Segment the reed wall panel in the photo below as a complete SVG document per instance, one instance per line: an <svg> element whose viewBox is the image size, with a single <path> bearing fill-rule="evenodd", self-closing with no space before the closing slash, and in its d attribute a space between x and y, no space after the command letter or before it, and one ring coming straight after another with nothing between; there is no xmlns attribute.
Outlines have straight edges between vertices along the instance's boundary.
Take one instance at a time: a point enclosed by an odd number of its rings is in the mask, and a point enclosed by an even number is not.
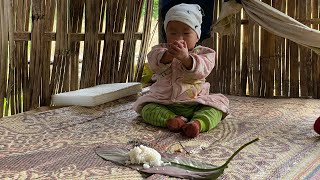
<svg viewBox="0 0 320 180"><path fill-rule="evenodd" d="M8 0L0 2L0 116L19 113L43 106L51 106L51 95L62 92L93 86L98 84L137 81L141 79L144 64L149 46L152 16L153 0L51 0ZM320 98L320 62L319 57L316 53L289 40L271 34L256 24L243 12L236 14L237 24L234 36L222 36L214 33L211 38L204 40L202 44L213 48L217 53L216 67L207 79L211 84L211 91L227 94L270 98L283 97ZM277 1L262 0L266 3L313 28L319 30L319 0L308 0L304 1L294 0L281 0ZM215 0L212 23L218 18L223 0ZM140 23L143 27L142 33L137 30ZM138 46L137 41L141 41L138 52L135 50ZM159 25L163 24L162 19L159 19Z"/></svg>

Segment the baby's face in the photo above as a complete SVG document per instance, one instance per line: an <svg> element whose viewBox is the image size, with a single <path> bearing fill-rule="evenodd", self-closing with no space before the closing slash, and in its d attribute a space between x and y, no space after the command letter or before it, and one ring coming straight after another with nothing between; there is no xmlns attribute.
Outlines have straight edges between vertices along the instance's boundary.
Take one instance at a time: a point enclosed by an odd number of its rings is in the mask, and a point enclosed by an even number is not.
<svg viewBox="0 0 320 180"><path fill-rule="evenodd" d="M197 33L194 30L184 23L177 21L170 21L169 23L168 21L166 32L167 42L170 43L174 43L172 42L177 41L181 42L185 41L189 50L193 49L198 41L200 39L197 37Z"/></svg>

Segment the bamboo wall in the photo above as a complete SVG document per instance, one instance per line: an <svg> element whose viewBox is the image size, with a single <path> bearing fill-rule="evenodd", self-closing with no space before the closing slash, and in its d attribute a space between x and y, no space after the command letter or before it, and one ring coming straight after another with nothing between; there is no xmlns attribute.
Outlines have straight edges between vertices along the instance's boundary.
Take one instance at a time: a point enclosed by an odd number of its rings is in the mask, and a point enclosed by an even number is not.
<svg viewBox="0 0 320 180"><path fill-rule="evenodd" d="M33 109L42 106L49 106L52 94L93 86L97 84L136 81L141 77L146 52L149 38L153 4L153 0L36 0L0 0L0 33L1 37L0 52L0 117L9 113L14 114ZM134 57L138 55L137 68L134 68ZM143 28L141 32L137 30L141 19ZM139 42L139 52L135 53L138 40ZM82 55L80 50L81 42L84 46ZM144 7L145 17L140 19Z"/></svg>
<svg viewBox="0 0 320 180"><path fill-rule="evenodd" d="M97 84L136 81L140 80L149 43L153 0L39 0L0 0L0 117L9 113L14 114L33 109L42 106L50 105L52 94L93 86ZM220 37L216 34L202 43L217 50L217 63L213 73L207 78L212 85L212 92L221 92L227 94L263 97L307 97L320 98L320 65L319 56L309 50L290 41L273 35L261 29L243 14L237 14L238 24L235 35ZM315 29L319 29L319 0L279 0L271 2L271 0L262 0L265 2L284 12ZM138 31L143 3L146 3L145 14L142 24L143 28L142 32ZM218 16L221 8L222 0L216 0L216 5L213 11L215 20ZM82 55L80 49L82 44L84 46ZM140 45L138 53L135 47ZM142 41L139 45L136 41ZM138 59L135 66L135 58Z"/></svg>
<svg viewBox="0 0 320 180"><path fill-rule="evenodd" d="M237 23L236 34L231 36L223 36L221 37L216 34L209 42L205 42L206 45L212 45L213 49L217 50L218 55L217 62L217 66L209 79L212 83L212 91L228 94L261 97L285 97L320 98L320 63L319 56L310 50L291 41L271 34L261 28L251 20L242 12L237 15ZM319 30L320 19L319 18L319 0L261 0L264 2L285 13L303 23L315 29ZM221 8L222 0L217 0L214 12L214 21L217 17Z"/></svg>

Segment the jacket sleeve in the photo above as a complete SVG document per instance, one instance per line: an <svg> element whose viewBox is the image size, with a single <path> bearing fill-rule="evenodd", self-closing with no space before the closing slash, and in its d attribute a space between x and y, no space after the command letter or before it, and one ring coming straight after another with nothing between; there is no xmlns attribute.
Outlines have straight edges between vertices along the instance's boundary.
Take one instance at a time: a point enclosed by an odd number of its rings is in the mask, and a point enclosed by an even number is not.
<svg viewBox="0 0 320 180"><path fill-rule="evenodd" d="M190 55L193 59L193 68L190 70L186 70L185 68L185 76L189 77L187 78L197 79L201 79L205 78L210 74L213 69L215 65L215 58L216 54L215 51L209 48L205 47L197 47Z"/></svg>
<svg viewBox="0 0 320 180"><path fill-rule="evenodd" d="M147 54L148 63L150 68L154 74L160 74L165 71L169 68L170 68L171 64L166 64L160 63L160 61L162 57L167 50L167 45L165 44L160 44L155 46L154 46L151 51Z"/></svg>

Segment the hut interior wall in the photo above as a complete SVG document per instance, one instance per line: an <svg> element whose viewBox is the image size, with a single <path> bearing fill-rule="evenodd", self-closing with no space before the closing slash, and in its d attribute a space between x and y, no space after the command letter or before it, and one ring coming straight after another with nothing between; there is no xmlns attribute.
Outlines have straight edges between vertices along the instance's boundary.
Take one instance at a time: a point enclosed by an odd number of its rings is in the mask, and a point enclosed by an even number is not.
<svg viewBox="0 0 320 180"><path fill-rule="evenodd" d="M36 108L40 106L50 106L52 94L93 86L98 84L139 81L141 78L147 51L149 45L153 4L153 0L39 0L8 0L0 2L0 116L18 113ZM204 40L202 44L211 47L217 51L216 67L207 79L211 84L211 91L234 95L262 97L283 97L320 98L320 63L319 56L311 51L288 40L268 33L252 21L242 12L237 15L237 21L236 34L231 36L220 36L214 33L211 38ZM292 0L262 0L265 2L311 27L319 31L319 0L308 0L304 1ZM213 22L217 19L223 0L216 0L216 4L213 10ZM140 25L143 31L138 31Z"/></svg>

